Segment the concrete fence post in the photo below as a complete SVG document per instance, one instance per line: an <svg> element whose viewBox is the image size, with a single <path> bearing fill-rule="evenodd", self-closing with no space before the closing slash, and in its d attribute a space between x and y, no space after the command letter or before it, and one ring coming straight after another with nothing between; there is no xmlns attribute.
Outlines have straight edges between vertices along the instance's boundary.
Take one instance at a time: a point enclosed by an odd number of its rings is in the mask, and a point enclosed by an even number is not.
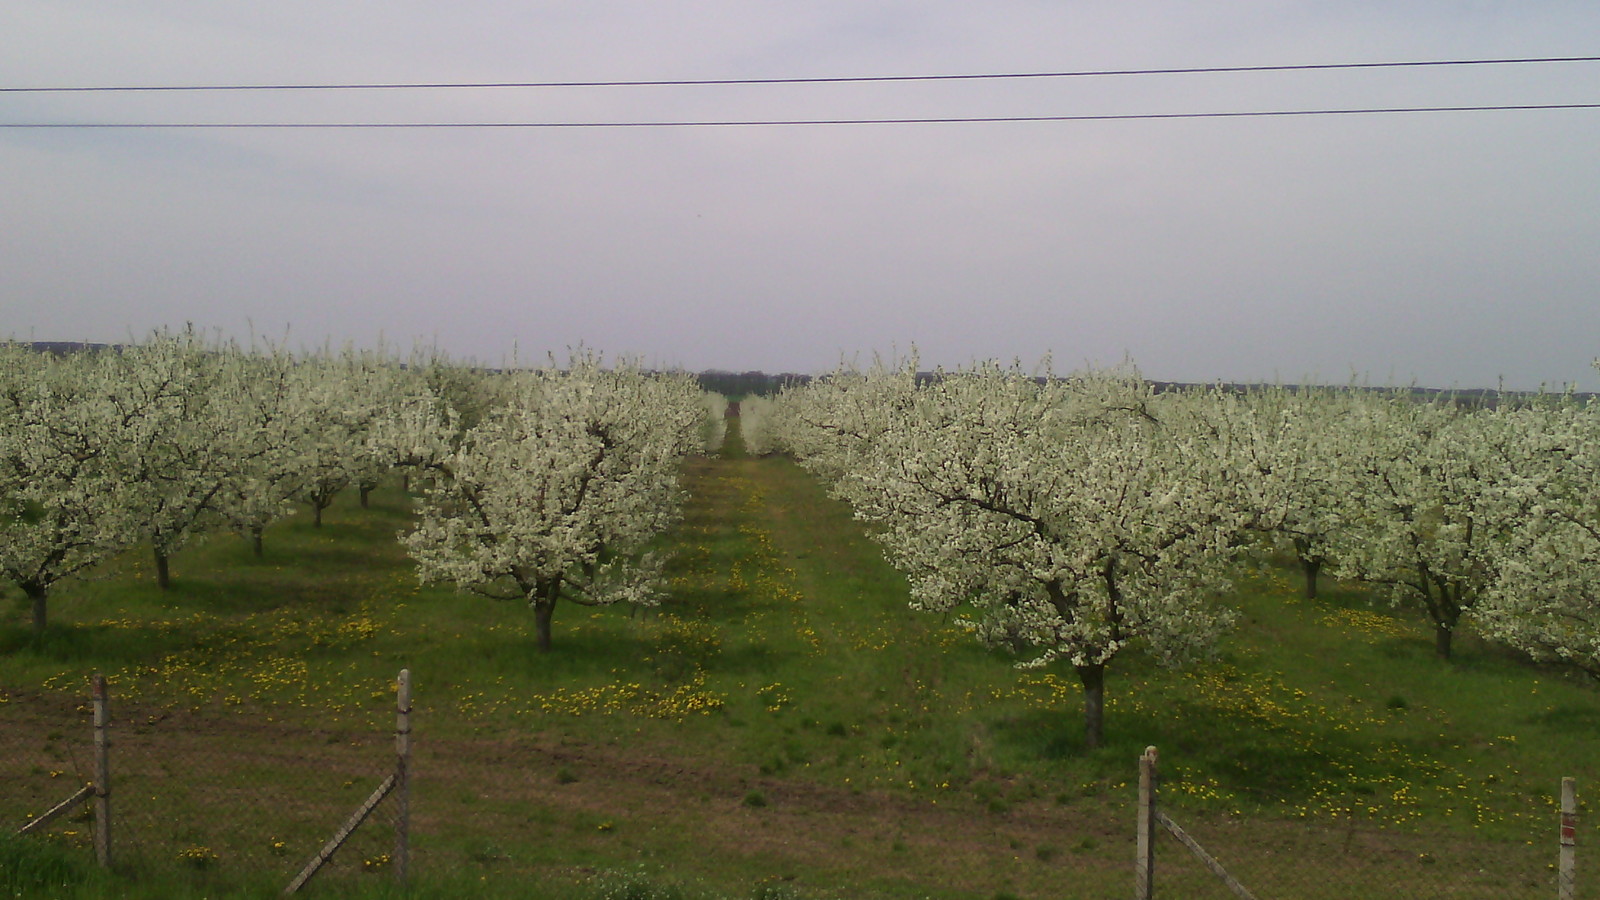
<svg viewBox="0 0 1600 900"><path fill-rule="evenodd" d="M1157 749L1150 745L1140 757L1136 846L1136 900L1152 900L1154 893L1154 847L1157 823L1155 806L1158 786L1157 761Z"/></svg>
<svg viewBox="0 0 1600 900"><path fill-rule="evenodd" d="M1576 894L1575 869L1577 817L1577 804L1575 778L1563 777L1561 784L1561 805L1559 834L1558 900L1574 900Z"/></svg>
<svg viewBox="0 0 1600 900"><path fill-rule="evenodd" d="M399 885L404 886L408 875L409 851L409 774L411 762L411 677L409 669L402 669L398 676L397 685L396 749L397 753L396 778L395 845L393 856L394 878Z"/></svg>
<svg viewBox="0 0 1600 900"><path fill-rule="evenodd" d="M107 682L103 674L95 673L92 677L93 731L94 757L94 799L95 811L93 841L98 862L102 867L110 867L112 863L112 827L110 802L109 727Z"/></svg>

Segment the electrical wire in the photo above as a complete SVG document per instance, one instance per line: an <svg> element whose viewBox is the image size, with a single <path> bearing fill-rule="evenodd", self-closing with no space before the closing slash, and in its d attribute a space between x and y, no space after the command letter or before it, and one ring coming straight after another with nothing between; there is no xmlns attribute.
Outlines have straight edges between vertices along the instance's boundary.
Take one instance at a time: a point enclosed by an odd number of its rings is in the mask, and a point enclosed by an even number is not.
<svg viewBox="0 0 1600 900"><path fill-rule="evenodd" d="M1062 78L1303 71L1599 62L1600 56L1567 57L1483 58L1472 59L1310 64L1160 68L999 73L728 79L626 80L546 82L467 82L165 85L0 87L1 93L142 92L399 90L443 89L654 87L824 84L1033 79Z"/></svg>
<svg viewBox="0 0 1600 900"><path fill-rule="evenodd" d="M827 119L751 120L717 120L554 122L238 122L0 123L0 129L540 129L668 128L975 124L1295 117L1509 111L1600 109L1600 102L1590 103L1313 109L1171 113L1096 114Z"/></svg>
<svg viewBox="0 0 1600 900"><path fill-rule="evenodd" d="M1562 104L1515 104L1157 113L839 118L747 120L697 120L400 122L0 122L0 128L17 129L520 129L667 128L968 124L1336 116L1386 114L1594 109L1599 103L1566 103ZM1267 72L1597 62L1600 56L1538 57L1279 65L1127 69L1038 72L794 78L556 82L389 83L38 87L0 87L0 93L54 93L399 90L478 88L565 88L817 84L946 81Z"/></svg>

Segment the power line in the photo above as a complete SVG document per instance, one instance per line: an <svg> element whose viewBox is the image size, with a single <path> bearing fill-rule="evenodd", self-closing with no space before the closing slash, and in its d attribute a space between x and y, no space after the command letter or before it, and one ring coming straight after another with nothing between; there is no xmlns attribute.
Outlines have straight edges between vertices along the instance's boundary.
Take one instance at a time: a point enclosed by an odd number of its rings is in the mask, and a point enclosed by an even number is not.
<svg viewBox="0 0 1600 900"><path fill-rule="evenodd" d="M23 129L525 129L662 128L960 124L1121 121L1332 116L1472 112L1600 109L1600 102L1588 103L1272 110L1172 113L1098 114L827 119L753 120L717 120L554 122L265 122L0 123L0 128Z"/></svg>
<svg viewBox="0 0 1600 900"><path fill-rule="evenodd" d="M0 87L0 93L274 91L407 90L428 89L567 88L774 85L993 80L1162 75L1374 69L1597 62L1600 56L1572 57L1484 58L1473 59L1249 66L1232 66L958 74L720 79L634 80L543 82L462 82L182 85L136 85Z"/></svg>

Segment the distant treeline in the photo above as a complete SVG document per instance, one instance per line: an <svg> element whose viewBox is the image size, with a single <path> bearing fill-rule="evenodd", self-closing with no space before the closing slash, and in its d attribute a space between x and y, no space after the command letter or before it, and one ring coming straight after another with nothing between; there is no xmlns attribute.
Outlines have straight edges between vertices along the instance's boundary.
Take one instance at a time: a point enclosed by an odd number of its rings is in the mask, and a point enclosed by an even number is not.
<svg viewBox="0 0 1600 900"><path fill-rule="evenodd" d="M702 389L735 399L747 396L774 396L789 385L805 385L815 377L809 374L787 373L770 374L762 371L733 372L718 370L707 370L697 374L697 379ZM1430 399L1441 394L1450 395L1460 403L1476 406L1490 406L1507 401L1518 402L1535 396L1537 392L1503 391L1491 388L1449 389L1412 386L1411 390L1421 399ZM57 341L35 341L30 344L36 350L59 355L77 351L116 348L120 345ZM1270 386L1262 383L1227 383L1202 385L1187 383L1153 381L1152 385L1158 391L1214 386L1242 393ZM918 372L918 381L930 381L939 376L932 372ZM1360 389L1390 391L1395 386L1381 387L1361 385ZM1589 391L1574 394L1577 399L1586 400L1593 396ZM1295 385L1281 385L1289 388L1300 387ZM1550 393L1562 393L1558 388Z"/></svg>
<svg viewBox="0 0 1600 900"><path fill-rule="evenodd" d="M813 376L805 374L786 373L770 374L759 371L750 371L739 373L716 370L707 370L697 375L701 389L735 399L748 396L773 396L788 386L808 383Z"/></svg>
<svg viewBox="0 0 1600 900"><path fill-rule="evenodd" d="M804 385L813 379L813 375L792 373L770 374L759 371L736 373L712 370L697 375L702 389L737 399L744 396L773 396L789 385ZM1460 404L1470 406L1493 406L1503 402L1524 402L1536 396L1537 392L1505 391L1489 388L1431 388L1412 385L1408 389L1392 386L1348 385L1351 389L1386 393L1397 390L1408 390L1420 400L1432 400L1442 395L1450 397ZM1206 387L1217 387L1234 393L1247 393L1271 387L1284 387L1292 389L1330 386L1296 385L1275 385L1263 383L1193 383L1150 381L1151 386L1158 392ZM940 373L923 371L916 374L918 383L930 382L940 377ZM1574 397L1582 401L1594 395L1588 393L1575 393ZM1038 377L1041 384L1049 379ZM1559 389L1550 393L1560 394Z"/></svg>
<svg viewBox="0 0 1600 900"><path fill-rule="evenodd" d="M101 343L93 343L69 341L43 341L21 342L4 341L0 343L8 344L24 343L35 351L49 353L60 356L75 352L104 350L108 348L115 348L120 345L109 345Z"/></svg>

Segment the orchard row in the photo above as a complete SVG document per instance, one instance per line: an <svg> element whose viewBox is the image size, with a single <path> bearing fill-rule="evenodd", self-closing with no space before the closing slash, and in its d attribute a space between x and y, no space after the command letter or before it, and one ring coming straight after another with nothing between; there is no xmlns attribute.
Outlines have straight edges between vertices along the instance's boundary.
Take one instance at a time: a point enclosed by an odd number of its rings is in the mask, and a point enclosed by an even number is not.
<svg viewBox="0 0 1600 900"><path fill-rule="evenodd" d="M743 432L751 452L790 452L851 505L909 579L916 608L960 612L980 640L1025 654L1032 665L1066 661L1084 683L1088 742L1100 740L1106 666L1129 646L1172 664L1209 653L1234 619L1224 600L1240 555L1288 547L1304 567L1309 594L1322 571L1379 585L1432 620L1441 657L1463 624L1534 656L1600 672L1600 406L1557 395L1487 406L1399 391L1277 388L1158 390L1127 369L1040 378L995 364L923 378L914 368L843 372L742 404ZM416 527L401 538L423 578L533 607L541 648L548 648L556 602L657 604L662 562L648 547L678 517L680 460L721 443L722 402L685 375L655 374L583 355L538 369L493 373L422 355L405 361L357 350L303 355L218 344L184 331L113 350L51 356L13 345L0 347L0 572L26 594L42 631L51 587L139 543L151 546L163 586L169 557L201 535L230 530L261 540L265 527L303 503L317 518L340 490L367 491L397 467L417 480Z"/></svg>
<svg viewBox="0 0 1600 900"><path fill-rule="evenodd" d="M1452 637L1467 621L1483 634L1539 658L1568 662L1600 676L1600 406L1571 397L1547 396L1488 406L1400 391L1272 388L1242 391L1219 388L1159 391L1127 369L1042 378L995 365L919 378L914 367L848 371L741 406L746 444L754 452L791 452L870 523L888 558L909 577L915 607L935 611L961 610L979 639L1029 655L1032 665L1067 660L1085 685L1087 740L1100 741L1105 668L1125 648L1136 645L1166 663L1206 654L1234 619L1224 600L1235 561L1243 553L1285 548L1298 557L1312 595L1321 571L1382 586L1396 602L1420 607L1434 624L1438 654L1449 657Z"/></svg>
<svg viewBox="0 0 1600 900"><path fill-rule="evenodd" d="M654 602L659 564L643 547L675 518L682 496L676 482L681 458L720 441L722 399L703 393L690 376L653 374L579 353L565 365L503 373L480 370L424 355L407 360L355 350L300 355L213 342L189 332L161 333L127 347L53 355L18 345L0 345L0 573L29 597L35 629L45 629L49 591L58 584L141 542L153 549L160 586L168 584L168 558L192 540L224 530L251 536L259 553L265 527L302 505L321 523L321 512L341 490L367 491L398 468L420 489L416 528L402 538L423 579L530 602L539 617L541 642L548 646L550 615L559 597L582 603Z"/></svg>

